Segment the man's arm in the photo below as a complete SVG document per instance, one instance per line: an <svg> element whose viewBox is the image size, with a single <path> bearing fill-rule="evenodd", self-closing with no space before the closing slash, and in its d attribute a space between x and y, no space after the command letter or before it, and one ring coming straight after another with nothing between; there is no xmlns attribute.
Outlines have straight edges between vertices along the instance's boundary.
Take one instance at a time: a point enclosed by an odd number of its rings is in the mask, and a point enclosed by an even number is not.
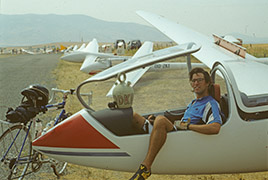
<svg viewBox="0 0 268 180"><path fill-rule="evenodd" d="M218 134L220 130L222 122L222 120L220 114L220 108L219 104L216 101L212 102L214 101L206 103L206 107L203 115L203 119L202 119L205 124L201 125L193 124L188 125L188 129L201 133L206 134Z"/></svg>
<svg viewBox="0 0 268 180"><path fill-rule="evenodd" d="M209 124L205 124L201 125L192 124L188 125L188 129L191 130L201 133L210 135L213 134L218 134L220 130L221 126L219 123L213 123ZM181 125L182 126L187 126L187 123L182 122Z"/></svg>

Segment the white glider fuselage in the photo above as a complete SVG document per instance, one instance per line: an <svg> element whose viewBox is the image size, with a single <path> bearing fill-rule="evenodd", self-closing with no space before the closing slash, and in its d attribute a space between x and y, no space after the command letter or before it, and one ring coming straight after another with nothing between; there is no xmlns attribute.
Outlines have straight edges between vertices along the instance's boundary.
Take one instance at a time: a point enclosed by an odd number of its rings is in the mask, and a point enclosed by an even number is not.
<svg viewBox="0 0 268 180"><path fill-rule="evenodd" d="M61 59L71 62L81 62L79 63L83 62L86 57L87 53L82 51L76 51L78 50L70 52L64 54L61 58Z"/></svg>
<svg viewBox="0 0 268 180"><path fill-rule="evenodd" d="M247 54L244 58L219 46L210 38L151 13L139 12L140 15L163 32L180 45L153 52L143 56L136 57L100 72L81 83L77 88L78 99L85 108L54 127L33 142L34 149L57 159L81 165L106 169L134 172L145 157L148 149L150 134L132 133L132 126L133 109L107 109L95 111L88 106L79 94L81 87L88 83L107 80L122 72L132 73L136 71L146 72L154 64L173 58L192 54L210 68L213 81L226 89L221 95L219 102L225 117L225 121L218 135L206 135L187 130L168 133L165 144L159 152L152 166L153 173L160 174L201 174L255 172L268 170L268 87L267 80L268 74L267 65L256 62ZM183 112L186 108L177 108L177 111ZM164 115L164 111L152 114L159 115ZM187 42L197 42L195 43L181 44Z"/></svg>
<svg viewBox="0 0 268 180"><path fill-rule="evenodd" d="M100 71L110 67L112 66L111 60L124 60L128 59L128 57L118 56L112 55L114 54L103 53L99 53L98 50L99 48L98 43L96 39L93 39L91 42L90 41L86 47L84 43L79 49L64 53L64 55L60 58L62 59L71 62L77 62L79 63L84 62L81 66L80 70L88 74L93 74Z"/></svg>
<svg viewBox="0 0 268 180"><path fill-rule="evenodd" d="M154 173L163 174L198 174L252 172L261 171L267 171L268 167L267 160L268 153L267 130L268 117L264 117L258 120L254 119L246 120L244 113L267 111L267 106L257 106L245 109L238 92L237 85L233 74L228 74L230 64L218 64L213 70L220 70L225 80L228 92L227 101L227 105L228 113L226 122L222 127L220 133L216 135L205 135L191 131L178 131L168 133L165 145L160 151L152 167ZM98 112L90 112L85 109L80 111L62 123L51 129L48 133L41 137L33 143L35 149L54 158L85 166L115 170L132 172L136 170L138 164L142 161L146 154L148 147L150 134L116 135L98 119L103 116L98 116ZM119 119L113 117L115 110L104 110L107 117L114 124L118 124ZM120 124L123 129L129 127Z"/></svg>

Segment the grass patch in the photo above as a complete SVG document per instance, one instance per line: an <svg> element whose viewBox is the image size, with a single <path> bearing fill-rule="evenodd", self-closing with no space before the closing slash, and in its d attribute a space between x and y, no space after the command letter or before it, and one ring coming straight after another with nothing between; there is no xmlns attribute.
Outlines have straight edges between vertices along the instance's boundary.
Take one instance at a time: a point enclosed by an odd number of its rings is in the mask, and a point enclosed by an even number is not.
<svg viewBox="0 0 268 180"><path fill-rule="evenodd" d="M268 44L247 44L242 46L245 47L247 49L247 53L248 53L254 56L259 58L262 57L268 57Z"/></svg>

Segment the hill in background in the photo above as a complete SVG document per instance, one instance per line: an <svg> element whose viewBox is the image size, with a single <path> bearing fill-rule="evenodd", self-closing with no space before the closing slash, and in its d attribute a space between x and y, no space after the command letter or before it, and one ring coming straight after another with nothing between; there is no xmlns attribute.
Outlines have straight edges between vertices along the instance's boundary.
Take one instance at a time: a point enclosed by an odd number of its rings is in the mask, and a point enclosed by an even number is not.
<svg viewBox="0 0 268 180"><path fill-rule="evenodd" d="M151 41L171 41L171 40L154 28L149 26L132 23L110 22L97 19L84 15L58 15L52 14L46 15L27 14L23 15L0 15L0 47L15 46L26 46L59 42L88 42L95 38L100 42L114 42L118 39L123 39L126 41L137 39L144 41L148 40ZM256 38L234 33L232 33L233 36L242 39L244 44L268 43L268 38Z"/></svg>
<svg viewBox="0 0 268 180"><path fill-rule="evenodd" d="M20 46L42 44L57 42L77 42L82 41L87 42L95 38L100 42L114 42L118 39L123 39L126 41L137 39L143 41L147 40L154 41L170 41L169 39L157 30L151 27L134 23L126 23L102 21L85 15L53 15L55 14L45 15L27 14L25 15L0 15L0 20L1 24L0 29L0 46Z"/></svg>

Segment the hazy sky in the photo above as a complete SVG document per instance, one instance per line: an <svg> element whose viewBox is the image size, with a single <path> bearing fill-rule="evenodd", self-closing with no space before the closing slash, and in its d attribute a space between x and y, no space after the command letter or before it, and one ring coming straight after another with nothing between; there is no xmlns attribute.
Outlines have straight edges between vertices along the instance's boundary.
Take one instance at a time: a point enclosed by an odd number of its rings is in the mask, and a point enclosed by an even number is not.
<svg viewBox="0 0 268 180"><path fill-rule="evenodd" d="M236 32L246 35L258 37L268 37L268 0L0 0L1 4L0 11L1 14L26 14L30 13L37 14L59 14L63 15L70 14L82 14L108 21L131 22L149 25L140 17L134 12L138 10L143 10L162 15L171 20L182 24L208 35L215 33L219 35Z"/></svg>

